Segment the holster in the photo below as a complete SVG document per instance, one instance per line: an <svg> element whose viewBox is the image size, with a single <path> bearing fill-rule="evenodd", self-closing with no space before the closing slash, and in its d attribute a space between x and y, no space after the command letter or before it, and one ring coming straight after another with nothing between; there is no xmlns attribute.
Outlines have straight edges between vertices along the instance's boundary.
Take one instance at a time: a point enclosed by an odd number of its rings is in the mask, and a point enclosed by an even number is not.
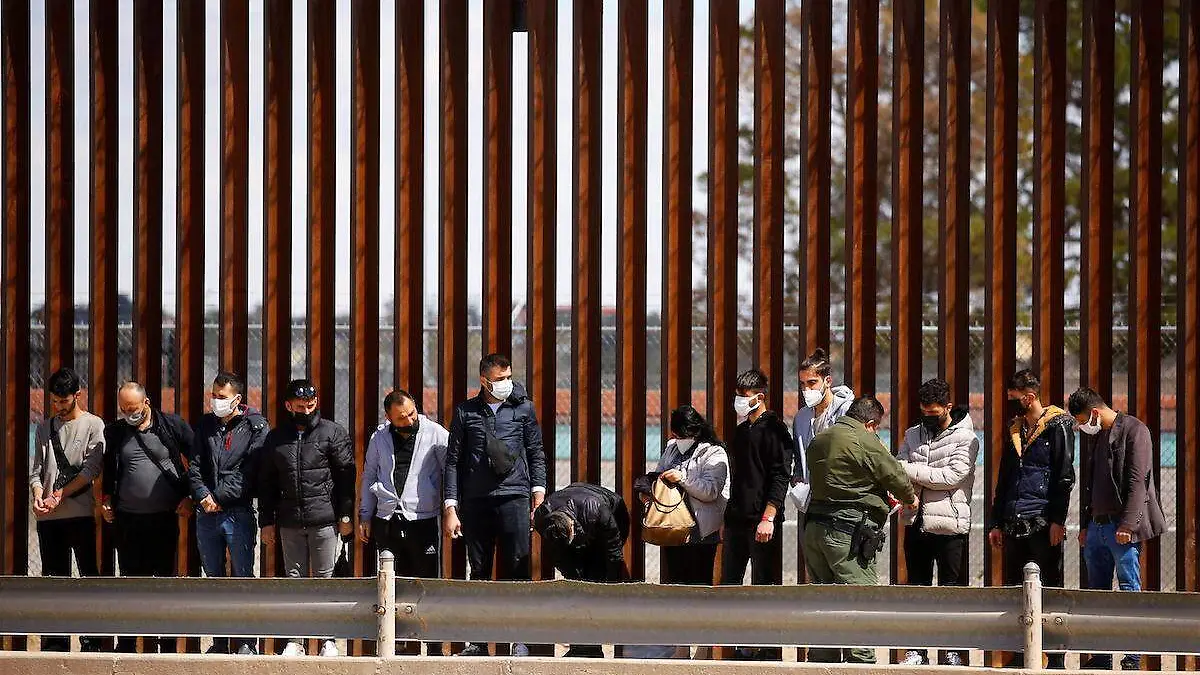
<svg viewBox="0 0 1200 675"><path fill-rule="evenodd" d="M867 518L864 512L851 537L851 553L856 556L861 564L865 566L871 564L885 545L886 539L886 533L882 527L877 526Z"/></svg>

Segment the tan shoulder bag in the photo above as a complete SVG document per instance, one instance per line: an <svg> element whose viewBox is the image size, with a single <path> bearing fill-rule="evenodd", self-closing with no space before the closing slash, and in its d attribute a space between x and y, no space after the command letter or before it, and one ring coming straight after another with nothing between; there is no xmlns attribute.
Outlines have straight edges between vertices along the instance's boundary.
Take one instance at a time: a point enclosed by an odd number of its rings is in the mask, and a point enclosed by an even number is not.
<svg viewBox="0 0 1200 675"><path fill-rule="evenodd" d="M654 482L652 498L646 505L646 510L643 520L643 537L645 542L660 546L679 546L689 542L697 524L688 504L686 495L680 486L666 484L661 478Z"/></svg>

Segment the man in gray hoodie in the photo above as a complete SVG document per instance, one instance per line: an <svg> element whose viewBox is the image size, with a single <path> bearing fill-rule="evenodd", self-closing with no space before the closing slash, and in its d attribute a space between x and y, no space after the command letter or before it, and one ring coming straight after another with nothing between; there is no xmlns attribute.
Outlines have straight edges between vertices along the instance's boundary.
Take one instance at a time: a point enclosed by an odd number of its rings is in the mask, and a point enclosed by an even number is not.
<svg viewBox="0 0 1200 675"><path fill-rule="evenodd" d="M855 398L854 392L847 386L833 386L831 363L826 350L818 348L799 365L801 405L793 420L794 453L791 485L809 482L806 454L806 449L816 434L830 427L848 411Z"/></svg>
<svg viewBox="0 0 1200 675"><path fill-rule="evenodd" d="M908 584L932 586L936 564L939 586L964 586L968 584L967 568L971 519L971 503L976 461L981 446L967 408L954 408L949 383L934 378L922 384L917 392L921 413L920 423L906 430L898 458L918 493L920 506L917 510L905 510L904 554L908 572ZM902 665L925 665L928 657L924 650L908 650ZM947 665L966 665L964 653L949 651L942 654Z"/></svg>

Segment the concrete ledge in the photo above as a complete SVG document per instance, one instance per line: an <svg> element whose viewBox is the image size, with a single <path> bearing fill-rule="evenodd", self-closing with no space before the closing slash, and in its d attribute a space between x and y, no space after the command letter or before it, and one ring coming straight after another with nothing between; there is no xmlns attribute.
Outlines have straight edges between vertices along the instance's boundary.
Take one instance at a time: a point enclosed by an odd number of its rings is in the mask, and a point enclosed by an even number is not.
<svg viewBox="0 0 1200 675"><path fill-rule="evenodd" d="M235 673L249 675L593 675L609 674L630 675L746 675L762 673L804 672L814 675L879 675L899 671L909 675L968 675L995 671L978 667L909 667L890 665L846 665L678 660L591 659L411 657L391 659L340 657L336 658L306 657L178 655L51 654L34 652L0 652L0 675L207 675ZM1005 670L1006 675L1024 675L1033 671ZM1083 671L1055 671L1064 675Z"/></svg>

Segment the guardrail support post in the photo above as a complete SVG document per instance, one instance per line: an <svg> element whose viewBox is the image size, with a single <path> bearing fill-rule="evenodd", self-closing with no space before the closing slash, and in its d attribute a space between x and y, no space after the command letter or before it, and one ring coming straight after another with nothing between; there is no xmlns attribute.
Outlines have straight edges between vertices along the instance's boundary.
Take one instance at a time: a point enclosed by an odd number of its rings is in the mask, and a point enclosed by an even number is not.
<svg viewBox="0 0 1200 675"><path fill-rule="evenodd" d="M1021 620L1024 630L1024 664L1026 669L1035 670L1042 670L1043 645L1042 634L1042 586L1040 576L1040 570L1037 564L1031 562L1024 566L1023 591L1023 612Z"/></svg>
<svg viewBox="0 0 1200 675"><path fill-rule="evenodd" d="M395 565L393 552L386 550L380 550L378 554L378 570L377 579L378 597L376 608L378 623L377 653L379 657L390 658L395 656L396 619L396 604Z"/></svg>

